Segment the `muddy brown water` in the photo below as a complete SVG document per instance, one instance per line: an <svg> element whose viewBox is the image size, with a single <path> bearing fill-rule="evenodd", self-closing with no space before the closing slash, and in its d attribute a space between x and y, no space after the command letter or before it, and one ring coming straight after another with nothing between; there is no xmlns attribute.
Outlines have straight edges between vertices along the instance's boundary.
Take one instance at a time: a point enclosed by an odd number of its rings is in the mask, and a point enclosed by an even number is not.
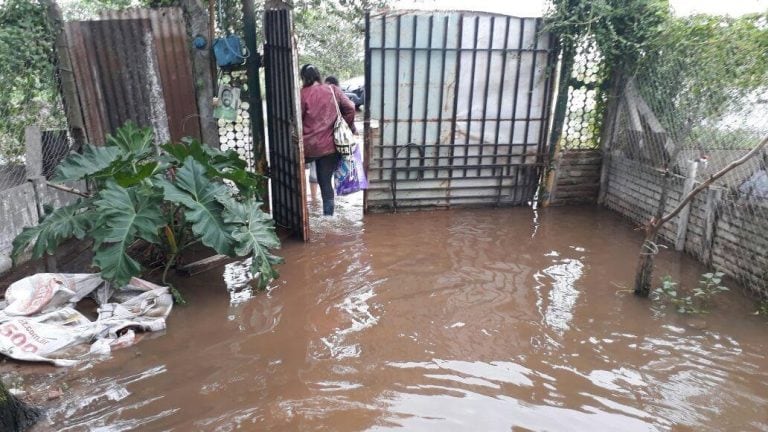
<svg viewBox="0 0 768 432"><path fill-rule="evenodd" d="M165 335L145 338L138 345L113 353L113 357L74 368L59 378L66 395L52 402L46 419L34 430L89 431L316 431L406 430L411 431L539 431L768 430L768 326L765 318L752 316L753 303L737 290L721 298L710 315L693 318L657 309L621 290L631 282L640 236L629 222L608 211L594 208L555 208L536 211L526 208L448 211L362 216L359 200L343 199L340 214L331 219L312 218L314 241L307 245L288 241L281 252L287 261L275 286L250 298L244 290L230 298L226 287L243 289L243 266L237 263L192 278L179 279L190 305L173 309ZM685 256L664 251L657 270L692 285L705 268Z"/></svg>

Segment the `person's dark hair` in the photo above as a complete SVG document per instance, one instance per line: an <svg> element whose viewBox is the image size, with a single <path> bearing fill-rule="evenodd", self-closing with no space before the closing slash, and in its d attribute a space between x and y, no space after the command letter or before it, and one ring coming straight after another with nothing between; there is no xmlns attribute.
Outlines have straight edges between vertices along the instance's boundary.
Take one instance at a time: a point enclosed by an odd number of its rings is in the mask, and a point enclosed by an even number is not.
<svg viewBox="0 0 768 432"><path fill-rule="evenodd" d="M339 82L337 78L336 77L331 75L332 76L327 76L325 79L325 83L337 86L339 86Z"/></svg>
<svg viewBox="0 0 768 432"><path fill-rule="evenodd" d="M316 82L319 83L321 82L321 78L319 70L314 65L310 64L305 64L301 69L300 74L304 87L310 86Z"/></svg>

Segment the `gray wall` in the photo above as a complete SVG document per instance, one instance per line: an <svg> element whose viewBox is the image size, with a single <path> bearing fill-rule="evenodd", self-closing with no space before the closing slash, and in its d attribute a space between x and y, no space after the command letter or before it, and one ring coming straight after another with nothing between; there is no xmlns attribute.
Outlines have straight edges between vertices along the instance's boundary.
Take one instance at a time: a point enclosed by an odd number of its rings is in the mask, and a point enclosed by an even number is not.
<svg viewBox="0 0 768 432"><path fill-rule="evenodd" d="M45 171L46 165L51 172L61 159L69 150L69 141L65 139L53 143L61 148L50 148L51 142L46 143L49 147L44 147L43 143L44 137L49 138L57 134L45 133L35 126L30 126L25 129L25 140L26 152L23 165L16 169L16 185L5 184L0 190L0 245L0 274L8 270L11 264L10 255L14 238L22 231L24 227L36 225L40 217L40 213L44 206L50 206L55 209L69 204L78 199L76 195L49 187L46 183ZM65 185L86 192L86 185L82 182L73 182ZM30 255L20 256L20 262L28 260Z"/></svg>
<svg viewBox="0 0 768 432"><path fill-rule="evenodd" d="M599 191L602 162L602 153L598 150L571 150L558 153L555 158L555 169L552 175L551 184L547 201L549 205L564 205L595 204L597 200Z"/></svg>
<svg viewBox="0 0 768 432"><path fill-rule="evenodd" d="M768 297L768 220L760 215L768 211L768 203L742 202L723 197L723 190L711 187L701 193L692 201L685 236L684 251L694 256L704 263L733 277L750 289ZM638 224L647 222L654 213L660 196L663 179L662 172L615 153L606 159L607 181L604 192L604 205L631 219ZM680 201L685 178L674 176L669 194L667 212ZM665 240L674 243L678 235L680 219L676 217L662 228L661 235Z"/></svg>
<svg viewBox="0 0 768 432"><path fill-rule="evenodd" d="M20 185L0 192L0 219L2 223L0 227L0 273L7 271L10 264L10 255L12 248L12 240L27 226L36 225L40 215L38 209L45 205L49 205L56 208L75 202L77 196L45 186L44 179L34 181L28 181ZM84 184L74 183L69 186L84 190ZM20 261L26 261L29 257L24 255Z"/></svg>

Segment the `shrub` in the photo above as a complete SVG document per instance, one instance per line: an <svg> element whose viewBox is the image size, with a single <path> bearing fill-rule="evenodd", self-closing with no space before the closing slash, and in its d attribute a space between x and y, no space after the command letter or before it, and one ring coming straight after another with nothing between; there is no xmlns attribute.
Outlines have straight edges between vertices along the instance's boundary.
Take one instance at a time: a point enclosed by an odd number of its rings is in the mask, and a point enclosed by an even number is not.
<svg viewBox="0 0 768 432"><path fill-rule="evenodd" d="M108 138L104 147L86 145L82 154L73 153L59 165L54 181L86 180L92 193L74 203L48 212L37 226L25 228L13 242L13 259L31 246L34 259L53 252L65 239L93 239L93 265L99 268L104 278L120 286L145 270L136 257L136 249L151 250L159 258L154 264L164 266L163 279L164 284L168 269L174 266L188 247L199 242L221 254L233 257L252 256L252 270L262 288L278 275L272 266L282 260L269 252L280 246L272 219L262 211L260 198L265 190L265 177L246 171L246 165L234 151L222 152L192 139L184 139L182 143L155 146L152 130L127 123Z"/></svg>

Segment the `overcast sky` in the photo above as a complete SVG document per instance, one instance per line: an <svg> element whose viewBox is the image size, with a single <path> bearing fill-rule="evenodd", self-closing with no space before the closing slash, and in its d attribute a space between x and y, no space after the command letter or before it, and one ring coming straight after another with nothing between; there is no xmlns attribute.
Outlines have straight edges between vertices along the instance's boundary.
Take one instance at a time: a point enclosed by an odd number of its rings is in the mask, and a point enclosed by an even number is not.
<svg viewBox="0 0 768 432"><path fill-rule="evenodd" d="M396 2L397 7L402 8L435 9L464 10L476 10L501 13L519 16L541 16L544 10L546 0L416 0L401 0ZM695 13L705 13L721 15L731 15L736 16L754 12L763 12L768 11L768 0L670 0L671 6L677 15L689 15Z"/></svg>

